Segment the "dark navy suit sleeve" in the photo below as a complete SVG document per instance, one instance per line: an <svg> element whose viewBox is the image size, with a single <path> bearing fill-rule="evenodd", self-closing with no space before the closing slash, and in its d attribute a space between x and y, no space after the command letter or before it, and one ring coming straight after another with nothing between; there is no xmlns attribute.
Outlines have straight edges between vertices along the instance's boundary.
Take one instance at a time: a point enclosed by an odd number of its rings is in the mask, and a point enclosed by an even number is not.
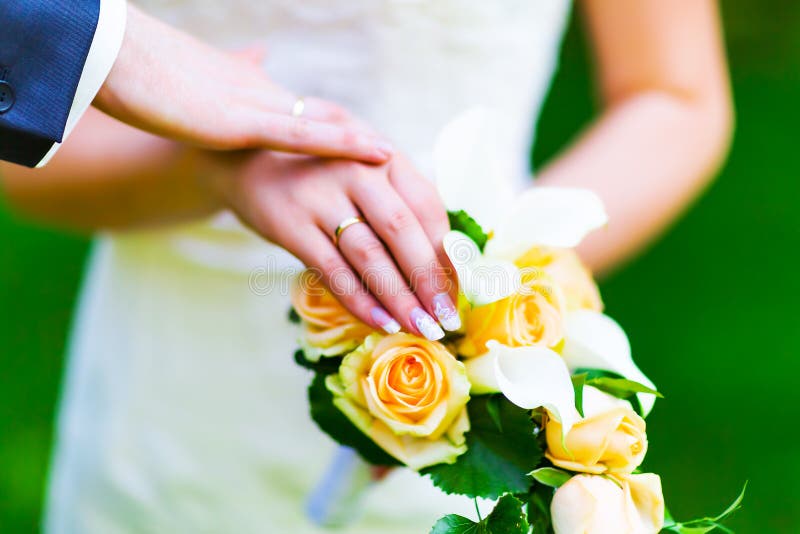
<svg viewBox="0 0 800 534"><path fill-rule="evenodd" d="M62 141L67 120L97 26L101 0L0 0L0 159L32 167L37 165L54 143Z"/></svg>

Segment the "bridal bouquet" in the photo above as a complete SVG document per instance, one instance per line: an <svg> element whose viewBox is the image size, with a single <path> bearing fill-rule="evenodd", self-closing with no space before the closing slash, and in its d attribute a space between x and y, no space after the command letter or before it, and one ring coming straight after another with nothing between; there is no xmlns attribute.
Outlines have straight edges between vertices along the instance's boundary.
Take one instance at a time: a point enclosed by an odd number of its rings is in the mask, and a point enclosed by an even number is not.
<svg viewBox="0 0 800 534"><path fill-rule="evenodd" d="M451 229L443 245L458 277L463 328L437 342L406 333L386 335L371 330L348 313L310 272L301 276L293 294L293 307L303 326L302 347L295 359L315 372L309 391L312 418L332 439L357 451L366 461L377 466L405 466L427 477L444 492L497 501L493 511L476 522L458 515L447 515L432 526L432 534L625 533L653 533L666 529L676 532L700 533L723 527L719 523L740 506L742 494L722 515L678 523L666 511L659 475L639 471L648 449L646 420L660 392L634 363L628 339L621 327L605 314L596 284L573 250L586 234L606 224L606 215L601 201L589 191L573 189L531 188L513 201L488 233L466 211L450 212Z"/></svg>

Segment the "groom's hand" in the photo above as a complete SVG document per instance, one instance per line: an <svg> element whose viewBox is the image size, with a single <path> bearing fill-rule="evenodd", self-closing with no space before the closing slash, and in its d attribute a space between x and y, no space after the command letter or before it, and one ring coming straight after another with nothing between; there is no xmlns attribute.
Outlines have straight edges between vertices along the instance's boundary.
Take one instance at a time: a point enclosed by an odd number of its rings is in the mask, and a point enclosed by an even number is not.
<svg viewBox="0 0 800 534"><path fill-rule="evenodd" d="M272 83L258 64L251 59L230 55L207 45L129 6L127 27L122 47L116 62L93 104L102 111L124 122L159 135L207 148L228 150L262 148L328 157L339 157L381 164L391 158L391 148L387 142L355 124L341 107L316 99L305 99L301 116L295 108L297 97Z"/></svg>

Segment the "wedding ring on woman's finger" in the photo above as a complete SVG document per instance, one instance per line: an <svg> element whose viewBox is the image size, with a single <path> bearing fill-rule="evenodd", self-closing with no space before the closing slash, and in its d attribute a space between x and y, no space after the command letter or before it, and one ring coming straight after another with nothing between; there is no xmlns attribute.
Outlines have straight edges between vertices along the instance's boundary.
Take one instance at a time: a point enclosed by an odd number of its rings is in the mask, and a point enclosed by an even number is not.
<svg viewBox="0 0 800 534"><path fill-rule="evenodd" d="M301 117L305 110L305 101L304 97L298 97L293 104L291 113L293 117Z"/></svg>
<svg viewBox="0 0 800 534"><path fill-rule="evenodd" d="M338 247L339 245L340 237L345 230L349 227L356 224L361 223L365 223L364 219L358 216L353 216L345 219L336 227L334 234L333 241L335 246Z"/></svg>

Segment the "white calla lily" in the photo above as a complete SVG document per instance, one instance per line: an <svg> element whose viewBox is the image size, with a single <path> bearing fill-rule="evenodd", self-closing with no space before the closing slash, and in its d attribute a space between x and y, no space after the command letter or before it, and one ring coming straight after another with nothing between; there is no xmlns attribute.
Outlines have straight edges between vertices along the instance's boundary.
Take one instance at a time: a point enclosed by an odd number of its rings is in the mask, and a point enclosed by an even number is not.
<svg viewBox="0 0 800 534"><path fill-rule="evenodd" d="M497 145L500 138L498 131L500 127L496 112L489 108L481 107L473 107L461 113L447 123L439 133L434 144L433 154L434 172L438 189L448 208L452 210L464 210L481 223L492 226L498 222L497 209L511 205L514 193L510 181L492 179L505 173Z"/></svg>
<svg viewBox="0 0 800 534"><path fill-rule="evenodd" d="M633 362L630 344L626 334L616 321L601 313L588 310L579 310L567 314L564 324L565 332L565 340L562 355L570 369L585 368L596 368L615 372L630 380L638 382L656 390L654 383ZM651 411L655 402L655 395L639 392L638 396L645 416Z"/></svg>
<svg viewBox="0 0 800 534"><path fill-rule="evenodd" d="M487 243L485 254L490 257L514 260L534 246L542 246L558 248L573 248L579 244L588 233L606 224L608 219L602 202L598 196L589 190L569 188L534 187L524 192L515 199L503 221L496 228L493 238Z"/></svg>
<svg viewBox="0 0 800 534"><path fill-rule="evenodd" d="M574 391L569 370L559 354L545 347L509 347L494 341L487 342L488 352L482 356L466 360L467 375L473 387L472 394L483 393L500 392L512 403L524 409L533 409L544 407L552 417L561 423L564 436L580 418L574 403Z"/></svg>
<svg viewBox="0 0 800 534"><path fill-rule="evenodd" d="M518 291L521 285L521 278L519 269L511 262L503 260L496 260L483 256L475 242L463 233L456 231L450 231L444 238L443 243L444 249L455 269L459 282L460 289L470 303L476 306L486 305L511 295Z"/></svg>
<svg viewBox="0 0 800 534"><path fill-rule="evenodd" d="M474 305L485 305L511 295L519 279L518 269L510 263L535 246L574 248L589 232L604 225L607 219L602 200L589 190L566 188L533 187L520 194L509 188L499 188L496 184L507 184L511 181L500 179L503 173L514 172L498 158L496 126L498 122L495 113L487 108L472 108L455 117L439 133L434 148L434 166L438 189L447 206L453 210L464 210L487 229L494 229L482 255L475 246L472 251L462 243L466 236L449 234L445 239L445 249L458 274L459 282L468 300Z"/></svg>

